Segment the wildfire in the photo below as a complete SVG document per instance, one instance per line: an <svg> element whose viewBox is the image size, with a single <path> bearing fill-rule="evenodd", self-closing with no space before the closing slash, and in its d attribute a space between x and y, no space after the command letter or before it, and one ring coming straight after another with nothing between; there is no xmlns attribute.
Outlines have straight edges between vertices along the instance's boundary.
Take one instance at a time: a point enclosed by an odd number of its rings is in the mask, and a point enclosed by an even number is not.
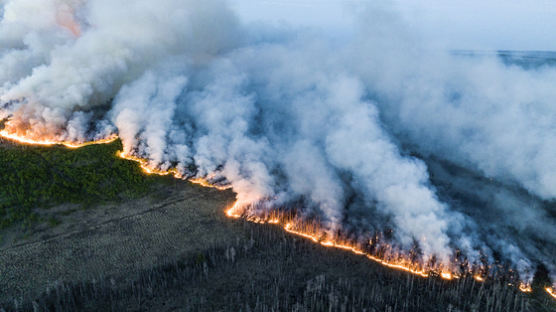
<svg viewBox="0 0 556 312"><path fill-rule="evenodd" d="M546 287L545 290L549 295L555 299L556 299L556 290L555 292L554 288L550 287Z"/></svg>
<svg viewBox="0 0 556 312"><path fill-rule="evenodd" d="M195 178L187 180L190 182L205 187L215 188L219 190L226 190L231 188L232 187L227 185L223 186L217 185L210 183L210 181L205 178Z"/></svg>
<svg viewBox="0 0 556 312"><path fill-rule="evenodd" d="M400 270L426 278L430 276L429 272L419 267L410 261L405 259L393 260L387 260L373 255L350 243L337 241L324 238L323 235L315 234L315 229L309 230L300 230L295 226L293 221L283 223L283 229L288 233L308 239L325 247L345 250L355 254L364 256L368 259L390 268ZM243 206L238 200L237 202L225 211L226 215L231 218L239 218L243 217L249 221L259 223L280 224L285 219L275 214L267 217L253 216L245 216ZM455 274L447 271L440 271L439 276L444 279L449 280L459 277Z"/></svg>
<svg viewBox="0 0 556 312"><path fill-rule="evenodd" d="M239 203L237 200L236 203L231 207L225 211L226 215L231 218L235 218L236 219L241 217L241 213L239 211Z"/></svg>
<svg viewBox="0 0 556 312"><path fill-rule="evenodd" d="M352 244L324 238L324 235L315 234L315 229L305 231L297 229L292 218L288 219L281 216L277 213L265 216L245 215L245 205L237 200L232 206L225 211L226 215L231 218L239 218L243 217L248 221L258 223L265 223L279 225L284 224L283 229L288 233L308 239L325 247L345 250L357 255L363 256L386 267L410 273L425 278L431 276L431 273L444 279L449 280L461 277L454 273L443 269L430 269L426 270L422 268L408 259L401 258L392 260L375 256ZM53 140L47 139L32 139L17 135L4 130L0 130L0 137L16 142L20 144L47 146L61 145L71 149L75 149L91 145L112 143L119 138L115 135L99 140L79 143ZM170 175L176 178L184 178L177 169L173 168L165 170L153 167L147 159L142 158L119 151L116 155L121 158L137 162L145 174ZM189 179L190 182L206 187L215 188L219 190L225 190L231 187L212 184L209 179L199 178L194 179ZM531 284L521 283L518 288L521 291L527 293L532 292ZM556 300L556 291L551 287L546 287L545 291ZM485 282L485 277L476 273L473 277L477 282Z"/></svg>
<svg viewBox="0 0 556 312"><path fill-rule="evenodd" d="M169 175L173 176L175 178L182 179L183 175L176 169L172 168L165 170L154 167L150 164L148 160L143 158L132 155L131 155L121 151L117 152L117 156L123 159L129 160L137 162L144 173L148 174L152 174L164 176ZM209 179L205 178L192 178L187 180L190 182L205 187L215 188L219 190L226 190L232 187L228 185L218 185L210 183Z"/></svg>
<svg viewBox="0 0 556 312"><path fill-rule="evenodd" d="M154 167L150 165L147 159L142 158L127 154L123 152L119 151L116 155L120 158L137 162L144 173L149 174L161 175L162 176L171 175L176 178L182 178L182 176L177 169L173 168L166 170L159 169Z"/></svg>
<svg viewBox="0 0 556 312"><path fill-rule="evenodd" d="M448 272L441 272L440 276L444 279L448 280L452 280L454 277L454 275L452 273Z"/></svg>
<svg viewBox="0 0 556 312"><path fill-rule="evenodd" d="M32 139L12 134L5 130L0 130L0 137L13 141L20 144L27 145L34 145L49 146L60 145L64 146L68 148L75 149L91 145L105 144L112 143L119 138L116 136L111 136L107 138L98 140L78 143L74 142L60 141L45 139Z"/></svg>
<svg viewBox="0 0 556 312"><path fill-rule="evenodd" d="M271 224L280 224L280 218L277 213L272 213L272 214L264 217L256 216L257 215L244 216L244 210L242 209L243 205L238 201L236 201L233 206L225 210L226 215L231 218L237 219L243 217L248 221L255 223L259 223L262 224L266 223ZM214 187L212 184L207 187ZM220 189L218 186L215 188Z"/></svg>
<svg viewBox="0 0 556 312"><path fill-rule="evenodd" d="M429 274L423 270L415 268L408 262L404 261L394 262L396 261L388 261L384 259L379 258L368 253L357 247L348 244L335 242L330 240L322 241L319 236L301 231L295 230L293 228L293 223L288 223L284 226L284 230L295 235L303 237L311 240L316 243L320 243L322 246L341 249L346 250L358 255L364 255L369 259L373 261L381 264L387 267L408 272L425 278L429 276Z"/></svg>
<svg viewBox="0 0 556 312"><path fill-rule="evenodd" d="M529 293L532 292L532 288L530 284L522 283L519 286L519 290L525 293ZM548 287L548 286L543 289L547 292L548 296L549 294L552 298L556 299L556 292L554 288L552 287Z"/></svg>
<svg viewBox="0 0 556 312"><path fill-rule="evenodd" d="M520 283L519 288L520 291L527 293L532 292L532 288L530 284L522 283Z"/></svg>

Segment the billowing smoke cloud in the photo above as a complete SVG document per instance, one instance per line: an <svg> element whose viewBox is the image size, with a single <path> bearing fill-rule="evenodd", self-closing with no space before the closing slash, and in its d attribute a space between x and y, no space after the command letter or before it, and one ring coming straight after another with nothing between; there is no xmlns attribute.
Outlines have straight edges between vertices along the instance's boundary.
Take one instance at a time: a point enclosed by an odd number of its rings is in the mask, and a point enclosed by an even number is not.
<svg viewBox="0 0 556 312"><path fill-rule="evenodd" d="M185 177L207 177L218 183L229 183L237 193L239 202L256 210L284 207L294 203L306 214L319 216L329 231L342 230L364 236L392 229L394 244L406 250L417 246L425 260L433 256L447 264L457 248L473 262L483 259L507 261L524 273L540 262L556 272L554 207L548 202L556 198L555 125L555 68L542 66L529 69L503 62L495 57L460 56L428 48L422 39L410 33L395 13L375 8L365 12L358 32L341 44L316 31L255 29L240 22L222 1L140 0L132 2L120 1L9 0L4 3L0 31L0 118L8 118L5 130L29 137L79 141L95 139L118 133L124 145L124 153L148 159L151 166L163 169L175 168Z"/></svg>
<svg viewBox="0 0 556 312"><path fill-rule="evenodd" d="M0 26L2 47L10 47L2 51L2 76L0 82L3 102L10 101L22 102L14 112L15 120L22 123L16 127L29 136L39 136L49 133L68 140L80 140L84 137L69 137L72 131L58 131L67 125L76 110L89 110L108 103L124 84L137 78L147 70L158 65L164 59L186 55L192 58L204 59L236 43L235 19L231 13L219 8L220 4L211 1L201 4L191 1L163 0L159 2L145 1L135 2L132 6L126 1L71 1L57 0L27 1L8 1L4 7L4 17Z"/></svg>

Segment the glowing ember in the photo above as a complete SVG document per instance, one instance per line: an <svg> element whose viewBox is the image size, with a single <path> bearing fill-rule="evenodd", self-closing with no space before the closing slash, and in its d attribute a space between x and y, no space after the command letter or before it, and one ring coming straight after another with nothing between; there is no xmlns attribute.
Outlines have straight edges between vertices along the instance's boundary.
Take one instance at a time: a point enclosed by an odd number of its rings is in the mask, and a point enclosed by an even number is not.
<svg viewBox="0 0 556 312"><path fill-rule="evenodd" d="M475 275L473 276L476 281L480 282L484 282L485 280L485 278L480 275Z"/></svg>

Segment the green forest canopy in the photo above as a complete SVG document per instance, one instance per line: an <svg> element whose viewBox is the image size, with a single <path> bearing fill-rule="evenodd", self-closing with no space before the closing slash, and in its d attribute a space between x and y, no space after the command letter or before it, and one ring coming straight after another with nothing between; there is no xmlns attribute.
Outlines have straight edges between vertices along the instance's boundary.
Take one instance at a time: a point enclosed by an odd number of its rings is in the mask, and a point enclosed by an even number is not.
<svg viewBox="0 0 556 312"><path fill-rule="evenodd" d="M109 144L92 145L73 150L62 146L47 147L41 146L18 145L10 143L0 143L0 230L20 221L26 226L37 220L37 215L33 212L35 208L46 208L63 203L72 203L81 204L85 207L95 203L115 201L137 197L148 191L153 182L161 177L146 177L135 162L122 159L116 156L116 152L121 149L121 142L118 140Z"/></svg>

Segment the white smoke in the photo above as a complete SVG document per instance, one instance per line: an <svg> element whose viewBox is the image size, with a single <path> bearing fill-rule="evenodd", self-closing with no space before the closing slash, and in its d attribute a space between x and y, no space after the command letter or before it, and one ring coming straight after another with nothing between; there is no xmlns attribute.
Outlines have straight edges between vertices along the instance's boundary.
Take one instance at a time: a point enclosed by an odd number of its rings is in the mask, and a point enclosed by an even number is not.
<svg viewBox="0 0 556 312"><path fill-rule="evenodd" d="M165 59L186 54L190 57L202 60L232 45L237 41L234 16L220 6L220 1L210 1L199 4L195 1L164 0L155 2L149 1L136 1L131 5L125 1L113 1L97 0L84 2L47 0L43 1L7 1L4 8L4 17L0 26L1 42L17 47L3 51L0 64L7 69L7 76L0 81L1 102L16 100L22 101L14 113L18 120L28 121L30 125L20 125L31 136L40 136L46 131L66 140L66 133L55 133L64 127L76 109L86 110L106 103L118 93L123 84L138 78L144 71L156 66ZM60 12L75 12L71 20L80 25L70 27L67 21L63 23L57 17ZM83 28L81 35L75 39L72 27ZM66 40L60 40L59 36L64 36ZM25 66L29 61L33 65Z"/></svg>
<svg viewBox="0 0 556 312"><path fill-rule="evenodd" d="M417 242L425 260L435 255L441 262L448 262L455 247L463 251L473 262L484 256L492 261L496 254L527 272L538 260L553 270L556 266L550 252L531 243L536 239L555 245L554 221L542 200L556 198L555 125L554 87L556 70L549 67L532 70L504 64L497 58L462 57L429 48L419 37L411 33L396 13L374 8L364 12L359 34L343 45L317 31L261 30L240 23L223 1L138 0L133 2L108 0L70 1L6 0L0 30L0 118L9 117L7 129L33 137L47 137L62 140L82 141L117 133L123 142L125 153L147 158L151 165L162 169L177 168L184 176L209 177L229 182L243 205L265 202L259 209L302 201L306 212L320 215L328 228L371 233L393 226L397 245L407 249ZM471 177L443 172L439 160L476 174ZM544 238L532 234L535 223L549 230ZM514 195L522 187L535 196ZM507 219L490 217L502 211L511 216ZM460 200L475 196L481 205ZM466 194L467 182L477 185ZM485 208L485 218L476 212Z"/></svg>

